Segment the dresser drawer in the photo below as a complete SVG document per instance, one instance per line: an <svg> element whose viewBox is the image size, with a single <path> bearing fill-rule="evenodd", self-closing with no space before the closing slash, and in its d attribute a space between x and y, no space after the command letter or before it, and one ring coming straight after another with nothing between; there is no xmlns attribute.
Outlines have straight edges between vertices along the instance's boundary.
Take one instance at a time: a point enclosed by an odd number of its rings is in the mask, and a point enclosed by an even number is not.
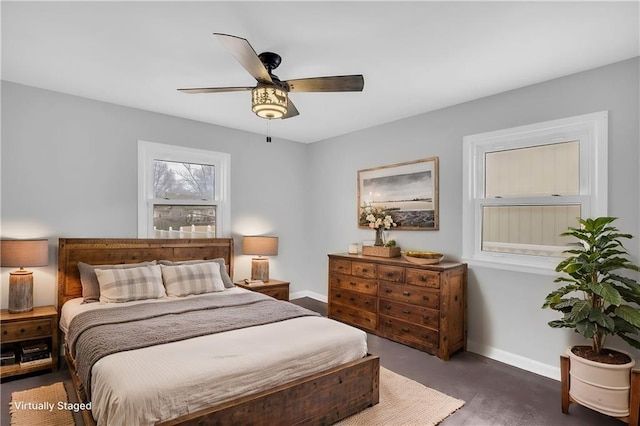
<svg viewBox="0 0 640 426"><path fill-rule="evenodd" d="M23 340L32 338L45 337L51 336L53 328L52 319L38 319L40 320L20 321L5 323L1 325L0 335L3 342L9 342L15 340Z"/></svg>
<svg viewBox="0 0 640 426"><path fill-rule="evenodd" d="M412 305L380 299L378 312L382 315L399 319L435 329L439 329L439 312L438 310Z"/></svg>
<svg viewBox="0 0 640 426"><path fill-rule="evenodd" d="M406 283L408 284L426 287L435 288L440 288L440 273L434 271L430 271L417 269L407 268L406 273L407 278Z"/></svg>
<svg viewBox="0 0 640 426"><path fill-rule="evenodd" d="M379 282L379 297L395 301L417 305L422 307L426 307L434 309L439 309L439 292L435 290L430 290L423 287L395 284L384 282Z"/></svg>
<svg viewBox="0 0 640 426"><path fill-rule="evenodd" d="M329 316L347 323L368 329L375 330L377 326L377 317L376 313L369 312L337 304L333 304L329 306Z"/></svg>
<svg viewBox="0 0 640 426"><path fill-rule="evenodd" d="M439 333L431 329L393 318L384 315L380 315L379 331L384 334L392 335L400 341L405 340L409 344L412 342L421 345L433 347L437 348L439 343Z"/></svg>
<svg viewBox="0 0 640 426"><path fill-rule="evenodd" d="M329 268L330 272L335 272L344 274L351 275L352 271L352 262L347 260L330 259L329 264Z"/></svg>
<svg viewBox="0 0 640 426"><path fill-rule="evenodd" d="M352 264L352 275L365 278L376 278L376 264L372 263L357 262L353 261Z"/></svg>
<svg viewBox="0 0 640 426"><path fill-rule="evenodd" d="M374 296L377 295L378 285L375 281L341 274L331 274L329 279L331 287L335 287L359 292Z"/></svg>
<svg viewBox="0 0 640 426"><path fill-rule="evenodd" d="M377 278L388 281L397 282L405 282L405 268L401 267L385 265L378 265L377 274Z"/></svg>
<svg viewBox="0 0 640 426"><path fill-rule="evenodd" d="M330 290L330 301L359 309L361 309L375 313L377 304L375 295L373 296L346 290L340 288L332 287Z"/></svg>

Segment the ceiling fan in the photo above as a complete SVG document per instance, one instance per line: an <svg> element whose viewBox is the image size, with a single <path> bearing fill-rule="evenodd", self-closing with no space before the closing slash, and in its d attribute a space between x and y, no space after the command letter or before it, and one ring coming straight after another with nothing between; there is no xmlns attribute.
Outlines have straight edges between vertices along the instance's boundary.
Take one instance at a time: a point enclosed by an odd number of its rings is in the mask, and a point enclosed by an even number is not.
<svg viewBox="0 0 640 426"><path fill-rule="evenodd" d="M252 90L252 111L260 117L267 119L286 119L299 115L298 110L288 97L289 92L330 92L363 91L364 79L362 75L354 75L318 77L282 81L271 72L278 67L282 60L279 54L271 52L264 52L258 55L247 40L236 36L214 32L215 37L222 42L241 65L257 80L258 84L254 87L226 87L192 88L177 89L182 92L192 94L243 91Z"/></svg>

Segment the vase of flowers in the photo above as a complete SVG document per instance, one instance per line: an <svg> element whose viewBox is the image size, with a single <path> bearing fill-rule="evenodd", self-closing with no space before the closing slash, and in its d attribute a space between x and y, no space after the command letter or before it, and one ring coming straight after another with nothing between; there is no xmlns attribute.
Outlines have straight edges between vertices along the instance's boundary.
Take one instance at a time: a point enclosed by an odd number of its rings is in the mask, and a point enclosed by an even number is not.
<svg viewBox="0 0 640 426"><path fill-rule="evenodd" d="M360 218L360 223L365 224L370 228L376 230L375 246L384 246L384 237L383 232L393 227L397 226L390 214L388 210L383 207L374 207L370 205L366 205L362 207Z"/></svg>

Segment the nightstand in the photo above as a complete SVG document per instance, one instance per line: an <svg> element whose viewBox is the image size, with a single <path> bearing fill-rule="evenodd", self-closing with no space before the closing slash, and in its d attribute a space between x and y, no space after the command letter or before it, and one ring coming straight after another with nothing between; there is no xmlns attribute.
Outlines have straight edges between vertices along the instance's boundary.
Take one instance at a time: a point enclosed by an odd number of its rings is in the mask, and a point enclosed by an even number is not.
<svg viewBox="0 0 640 426"><path fill-rule="evenodd" d="M12 351L16 353L15 364L0 366L0 374L1 378L29 373L36 371L49 369L53 371L57 371L59 350L58 339L58 314L55 306L46 306L42 307L35 307L32 311L19 313L9 313L7 309L1 309L0 314L0 336L2 353ZM37 346L38 343L46 344L51 354L50 360L40 360L21 365L20 360L21 348L29 346Z"/></svg>
<svg viewBox="0 0 640 426"><path fill-rule="evenodd" d="M289 288L290 282L283 281L271 279L270 280L261 284L248 284L243 281L235 282L235 285L246 289L264 294L280 300L289 301Z"/></svg>

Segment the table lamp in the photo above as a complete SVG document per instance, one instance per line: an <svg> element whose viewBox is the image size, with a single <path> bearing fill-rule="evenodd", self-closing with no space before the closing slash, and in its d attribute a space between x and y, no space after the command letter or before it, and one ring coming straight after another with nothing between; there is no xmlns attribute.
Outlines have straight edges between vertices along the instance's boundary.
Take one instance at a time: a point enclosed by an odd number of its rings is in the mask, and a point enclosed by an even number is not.
<svg viewBox="0 0 640 426"><path fill-rule="evenodd" d="M21 269L10 272L8 306L8 311L11 313L27 312L33 310L33 273L24 269L24 267L36 267L48 265L48 239L38 239L36 240L2 240L0 248L0 265L3 267L18 267Z"/></svg>
<svg viewBox="0 0 640 426"><path fill-rule="evenodd" d="M248 255L258 255L252 259L251 276L251 280L260 280L264 282L269 282L269 260L260 256L270 256L277 255L278 251L278 237L260 236L243 236L243 254Z"/></svg>

